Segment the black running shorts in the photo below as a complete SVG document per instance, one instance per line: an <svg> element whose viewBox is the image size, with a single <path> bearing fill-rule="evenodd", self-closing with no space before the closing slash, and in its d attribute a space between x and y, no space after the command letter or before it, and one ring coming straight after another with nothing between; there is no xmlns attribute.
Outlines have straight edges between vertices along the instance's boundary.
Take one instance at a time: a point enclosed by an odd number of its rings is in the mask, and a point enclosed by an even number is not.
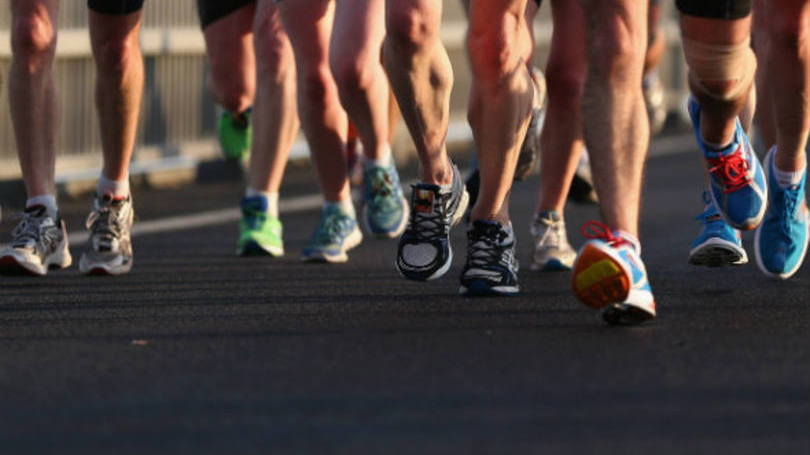
<svg viewBox="0 0 810 455"><path fill-rule="evenodd" d="M750 14L752 4L751 0L676 0L677 7L680 12L687 15L705 18L716 19L740 19L746 17Z"/></svg>
<svg viewBox="0 0 810 455"><path fill-rule="evenodd" d="M198 12L202 28L205 28L212 23L220 19L245 6L255 2L257 0L197 0Z"/></svg>
<svg viewBox="0 0 810 455"><path fill-rule="evenodd" d="M140 10L143 6L144 0L88 0L88 7L98 13L120 15L133 13Z"/></svg>

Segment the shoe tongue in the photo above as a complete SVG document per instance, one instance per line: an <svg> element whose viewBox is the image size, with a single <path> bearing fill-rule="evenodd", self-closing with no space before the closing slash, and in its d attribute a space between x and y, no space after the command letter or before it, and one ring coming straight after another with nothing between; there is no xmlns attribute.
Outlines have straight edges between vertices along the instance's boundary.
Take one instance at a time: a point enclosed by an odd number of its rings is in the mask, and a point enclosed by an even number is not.
<svg viewBox="0 0 810 455"><path fill-rule="evenodd" d="M414 188L415 201L414 202L414 211L422 213L429 213L433 212L435 199L438 193L439 187L434 185L421 185Z"/></svg>
<svg viewBox="0 0 810 455"><path fill-rule="evenodd" d="M482 235L489 237L495 236L503 230L502 226L499 222L495 221L487 220L474 220L473 223L473 229Z"/></svg>
<svg viewBox="0 0 810 455"><path fill-rule="evenodd" d="M243 197L243 207L248 208L252 210L259 211L267 211L268 207L268 203L267 198L261 196Z"/></svg>
<svg viewBox="0 0 810 455"><path fill-rule="evenodd" d="M548 210L537 213L537 219L544 221L549 224L551 223L560 221L561 217L556 211L552 210Z"/></svg>

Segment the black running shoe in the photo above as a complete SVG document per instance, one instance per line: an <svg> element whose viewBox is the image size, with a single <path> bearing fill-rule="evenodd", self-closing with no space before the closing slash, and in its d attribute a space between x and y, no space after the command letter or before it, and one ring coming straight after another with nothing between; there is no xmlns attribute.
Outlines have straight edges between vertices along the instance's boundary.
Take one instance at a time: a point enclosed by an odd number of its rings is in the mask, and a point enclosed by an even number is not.
<svg viewBox="0 0 810 455"><path fill-rule="evenodd" d="M468 232L468 245L467 260L461 276L460 294L471 296L485 296L498 295L505 296L516 295L519 291L517 276L518 268L518 263L515 257L515 238L511 225L505 227L499 222L475 220Z"/></svg>
<svg viewBox="0 0 810 455"><path fill-rule="evenodd" d="M431 280L441 277L449 270L452 262L452 252L449 240L450 228L459 222L467 208L469 197L457 168L453 165L453 181L449 191L443 190L437 185L420 183L412 186L410 217L407 228L400 238L396 264L398 270L405 278L422 281Z"/></svg>

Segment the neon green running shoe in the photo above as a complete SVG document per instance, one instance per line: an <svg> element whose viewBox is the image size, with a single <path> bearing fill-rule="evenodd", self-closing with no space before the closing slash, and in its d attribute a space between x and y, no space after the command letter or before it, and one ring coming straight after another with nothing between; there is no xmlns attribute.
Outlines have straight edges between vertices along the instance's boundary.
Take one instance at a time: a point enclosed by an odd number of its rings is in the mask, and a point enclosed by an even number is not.
<svg viewBox="0 0 810 455"><path fill-rule="evenodd" d="M252 141L252 126L251 122L252 108L240 113L234 113L226 110L221 112L219 116L217 130L220 143L224 153L227 158L236 159L240 159L248 154L250 150Z"/></svg>
<svg viewBox="0 0 810 455"><path fill-rule="evenodd" d="M266 197L262 196L246 197L241 200L242 217L240 223L240 234L237 247L237 254L241 256L266 256L279 257L284 255L282 235L282 225L278 218L272 217L267 213L268 202Z"/></svg>

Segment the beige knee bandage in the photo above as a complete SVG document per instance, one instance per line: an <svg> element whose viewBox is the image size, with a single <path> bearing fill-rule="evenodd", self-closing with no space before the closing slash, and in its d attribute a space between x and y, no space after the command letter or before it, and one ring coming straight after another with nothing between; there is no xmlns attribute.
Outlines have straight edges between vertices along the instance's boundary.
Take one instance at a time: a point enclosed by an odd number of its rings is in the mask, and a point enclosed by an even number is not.
<svg viewBox="0 0 810 455"><path fill-rule="evenodd" d="M690 77L695 87L711 97L723 101L728 101L738 98L743 92L749 88L754 79L757 65L755 56L750 46L750 38L740 43L732 45L724 45L708 44L684 38L683 43L684 52L690 72ZM704 84L713 82L732 82L733 84L729 89L724 91L711 90Z"/></svg>

